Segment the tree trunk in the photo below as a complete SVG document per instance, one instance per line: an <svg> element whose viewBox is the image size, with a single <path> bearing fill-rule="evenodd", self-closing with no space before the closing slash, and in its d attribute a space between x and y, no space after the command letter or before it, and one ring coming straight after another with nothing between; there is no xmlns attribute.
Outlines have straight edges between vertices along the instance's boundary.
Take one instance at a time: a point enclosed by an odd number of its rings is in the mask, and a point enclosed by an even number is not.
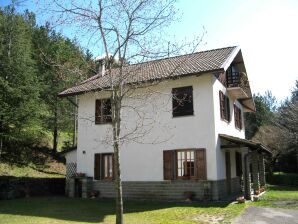
<svg viewBox="0 0 298 224"><path fill-rule="evenodd" d="M2 157L3 143L2 135L3 133L3 115L1 115L0 122L0 159Z"/></svg>
<svg viewBox="0 0 298 224"><path fill-rule="evenodd" d="M121 174L120 167L120 140L119 136L120 136L121 110L121 98L119 97L120 93L119 89L115 89L112 93L112 119L113 137L114 159L114 175L115 173L114 181L116 192L116 224L123 224L123 207L122 188Z"/></svg>
<svg viewBox="0 0 298 224"><path fill-rule="evenodd" d="M58 123L57 125L58 121L57 123L58 119L58 117L57 106L55 109L54 116L54 120L53 135L53 153L55 154L57 153L58 139Z"/></svg>

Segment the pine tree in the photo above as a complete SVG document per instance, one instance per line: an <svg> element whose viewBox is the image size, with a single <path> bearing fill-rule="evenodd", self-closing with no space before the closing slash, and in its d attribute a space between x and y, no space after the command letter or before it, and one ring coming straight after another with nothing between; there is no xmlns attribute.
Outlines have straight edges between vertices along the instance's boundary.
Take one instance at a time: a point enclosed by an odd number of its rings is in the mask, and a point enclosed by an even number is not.
<svg viewBox="0 0 298 224"><path fill-rule="evenodd" d="M14 145L10 142L19 142L27 138L29 134L27 130L31 126L37 123L40 110L39 101L39 82L37 76L36 64L32 57L32 41L31 43L32 26L25 21L22 15L16 13L14 4L12 4L3 9L0 9L0 129L1 151L5 148L9 148L9 145Z"/></svg>

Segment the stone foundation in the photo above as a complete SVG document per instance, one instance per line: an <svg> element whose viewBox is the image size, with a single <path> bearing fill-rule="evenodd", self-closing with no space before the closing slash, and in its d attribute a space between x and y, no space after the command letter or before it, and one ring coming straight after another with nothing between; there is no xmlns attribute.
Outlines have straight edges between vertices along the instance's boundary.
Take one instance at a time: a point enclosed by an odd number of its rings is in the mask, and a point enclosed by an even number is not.
<svg viewBox="0 0 298 224"><path fill-rule="evenodd" d="M241 192L240 182L240 178L236 177L231 179L231 195L228 195L226 191L226 180L212 181L179 180L171 181L131 181L123 182L123 199L136 200L138 199L143 200L165 200L169 201L174 200L174 201L185 200L184 192L194 192L195 194L194 200L218 200L226 198L233 195L237 195ZM85 178L87 179L82 180L82 197L87 197L88 191L92 190L96 190L100 192L100 198L115 198L116 194L114 187L114 183L111 181L94 181L90 178ZM74 181L70 181L68 185L74 184ZM73 192L69 192L68 195L73 196ZM76 189L73 187L69 187L69 189Z"/></svg>

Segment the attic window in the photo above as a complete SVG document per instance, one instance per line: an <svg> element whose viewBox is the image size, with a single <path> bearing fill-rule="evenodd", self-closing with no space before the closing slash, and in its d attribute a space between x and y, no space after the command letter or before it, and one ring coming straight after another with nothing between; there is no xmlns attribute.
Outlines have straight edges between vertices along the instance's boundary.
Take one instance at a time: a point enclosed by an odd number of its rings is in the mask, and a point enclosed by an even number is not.
<svg viewBox="0 0 298 224"><path fill-rule="evenodd" d="M173 88L172 91L172 99L173 113L173 117L176 117L189 115L193 115L193 91L192 86L186 86L188 87Z"/></svg>
<svg viewBox="0 0 298 224"><path fill-rule="evenodd" d="M95 124L102 124L111 123L112 119L111 114L111 100L109 99L97 99L95 103Z"/></svg>
<svg viewBox="0 0 298 224"><path fill-rule="evenodd" d="M220 105L220 111L221 119L225 120L229 122L230 122L230 103L229 98L225 95L224 94L222 91L219 91Z"/></svg>

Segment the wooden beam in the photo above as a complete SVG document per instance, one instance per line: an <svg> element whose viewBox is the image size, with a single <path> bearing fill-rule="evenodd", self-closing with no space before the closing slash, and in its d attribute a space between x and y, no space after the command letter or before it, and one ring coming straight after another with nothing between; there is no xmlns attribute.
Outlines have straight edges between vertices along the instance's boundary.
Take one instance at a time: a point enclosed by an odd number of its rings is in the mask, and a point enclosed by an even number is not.
<svg viewBox="0 0 298 224"><path fill-rule="evenodd" d="M221 148L236 148L243 147L243 145L239 144L240 145L230 144L228 145L221 145Z"/></svg>

